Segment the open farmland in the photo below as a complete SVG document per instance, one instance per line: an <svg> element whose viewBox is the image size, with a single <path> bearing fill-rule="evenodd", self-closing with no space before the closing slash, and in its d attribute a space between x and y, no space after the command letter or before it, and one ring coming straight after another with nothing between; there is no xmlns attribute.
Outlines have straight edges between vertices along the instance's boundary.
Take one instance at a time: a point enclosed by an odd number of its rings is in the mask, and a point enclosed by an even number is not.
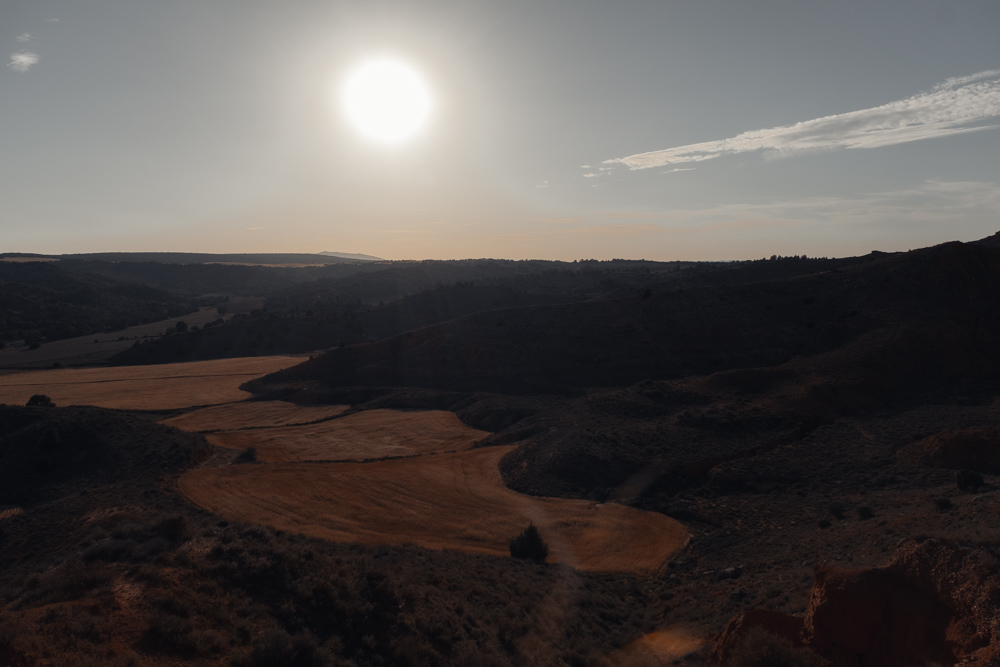
<svg viewBox="0 0 1000 667"><path fill-rule="evenodd" d="M470 553L508 555L508 540L532 521L550 546L550 559L585 570L654 572L686 544L687 533L681 524L668 517L618 504L525 496L505 488L497 464L512 446L362 463L284 463L192 469L178 480L181 491L195 503L228 520L250 522L330 540L371 545L416 545L433 549L456 549Z"/></svg>
<svg viewBox="0 0 1000 667"><path fill-rule="evenodd" d="M285 401L255 401L219 405L191 411L164 419L159 423L192 432L206 432L253 428L290 426L309 423L331 418L340 414L350 408L345 405L299 406Z"/></svg>
<svg viewBox="0 0 1000 667"><path fill-rule="evenodd" d="M84 405L120 409L144 410L175 409L240 401L250 396L238 387L250 379L299 363L300 359L293 357L254 357L150 366L45 370L0 376L0 403L24 405L33 394L46 394L58 405Z"/></svg>
<svg viewBox="0 0 1000 667"><path fill-rule="evenodd" d="M318 423L284 427L226 431L207 435L208 441L219 446L234 449L255 448L259 460L271 462L359 460L465 450L490 434L464 425L454 413L440 410L426 411L406 411L378 409L360 412ZM304 411L315 411L319 408L298 408ZM249 407L256 404L243 404Z"/></svg>

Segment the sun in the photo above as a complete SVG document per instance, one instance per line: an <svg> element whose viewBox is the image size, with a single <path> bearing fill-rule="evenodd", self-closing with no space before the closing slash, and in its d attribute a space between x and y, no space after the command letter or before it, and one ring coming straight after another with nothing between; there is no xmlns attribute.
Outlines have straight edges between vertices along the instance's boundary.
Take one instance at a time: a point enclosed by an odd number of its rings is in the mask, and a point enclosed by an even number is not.
<svg viewBox="0 0 1000 667"><path fill-rule="evenodd" d="M426 125L432 111L432 100L430 91L419 71L405 62L390 58L379 58L364 62L357 66L346 79L341 90L341 102L347 118L364 137L385 144L398 144L417 135Z"/></svg>

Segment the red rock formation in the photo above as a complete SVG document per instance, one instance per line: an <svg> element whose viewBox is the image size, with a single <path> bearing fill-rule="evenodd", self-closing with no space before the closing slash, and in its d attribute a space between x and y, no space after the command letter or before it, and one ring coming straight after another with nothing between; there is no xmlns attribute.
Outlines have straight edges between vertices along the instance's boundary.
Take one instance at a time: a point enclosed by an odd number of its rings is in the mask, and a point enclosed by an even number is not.
<svg viewBox="0 0 1000 667"><path fill-rule="evenodd" d="M718 640L711 656L715 662L725 664L749 631L757 628L784 639L792 646L806 646L829 661L833 667L907 667L932 664L971 667L995 667L1000 665L1000 578L995 557L984 549L967 548L932 540L920 544L910 543L902 547L887 566L865 570L846 570L818 565L810 603L804 618L763 611L748 612L733 620Z"/></svg>
<svg viewBox="0 0 1000 667"><path fill-rule="evenodd" d="M755 629L760 629L769 634L785 640L791 645L798 646L803 645L802 633L804 628L804 621L802 617L793 616L770 610L753 610L739 615L731 620L715 645L711 657L714 662L725 664L729 662L742 639Z"/></svg>

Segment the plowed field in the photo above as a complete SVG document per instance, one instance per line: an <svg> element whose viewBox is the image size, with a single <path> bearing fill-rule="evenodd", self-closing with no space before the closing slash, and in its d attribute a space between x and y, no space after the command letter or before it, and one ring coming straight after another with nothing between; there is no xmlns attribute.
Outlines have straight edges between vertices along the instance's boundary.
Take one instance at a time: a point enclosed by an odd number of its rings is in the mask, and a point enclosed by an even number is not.
<svg viewBox="0 0 1000 667"><path fill-rule="evenodd" d="M405 411L378 409L358 413L314 424L287 427L229 431L207 435L209 441L219 446L236 449L256 448L258 460L270 462L356 460L402 456L439 452L465 450L489 434L464 425L454 413L445 411ZM249 408L257 404L240 404ZM314 408L299 408L306 411Z"/></svg>
<svg viewBox="0 0 1000 667"><path fill-rule="evenodd" d="M195 410L163 420L159 423L194 432L219 431L245 428L276 427L297 425L322 420L341 414L350 407L345 405L313 406L300 406L284 401L257 401L215 406Z"/></svg>
<svg viewBox="0 0 1000 667"><path fill-rule="evenodd" d="M75 405L89 405L108 408L141 410L170 409L234 402L247 399L251 395L237 388L246 381L301 362L301 358L276 356L244 358L145 366L45 370L0 376L0 402L24 405L33 394L47 394L58 406Z"/></svg>
<svg viewBox="0 0 1000 667"><path fill-rule="evenodd" d="M474 553L509 555L507 542L533 521L550 547L549 559L592 571L655 571L684 545L688 535L681 524L665 516L613 503L599 504L587 501L523 496L504 487L497 462L514 447L494 447L462 452L364 463L278 463L259 465L234 465L188 471L179 481L180 490L195 503L226 519L254 523L331 540L371 545L408 543L434 549L455 549Z"/></svg>

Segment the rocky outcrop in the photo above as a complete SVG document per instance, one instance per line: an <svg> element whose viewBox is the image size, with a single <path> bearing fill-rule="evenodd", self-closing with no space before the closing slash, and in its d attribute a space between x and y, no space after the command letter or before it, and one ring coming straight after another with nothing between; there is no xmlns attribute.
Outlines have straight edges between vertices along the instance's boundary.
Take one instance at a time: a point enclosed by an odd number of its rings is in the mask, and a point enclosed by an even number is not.
<svg viewBox="0 0 1000 667"><path fill-rule="evenodd" d="M935 467L954 469L966 469L984 473L1000 473L1000 428L992 427L984 427L937 434L912 443L901 449L898 454L901 459Z"/></svg>
<svg viewBox="0 0 1000 667"><path fill-rule="evenodd" d="M984 549L963 547L935 540L904 545L887 566L864 570L848 570L818 565L810 603L804 618L757 610L733 619L716 643L711 657L717 664L729 664L739 654L749 633L762 630L794 647L809 650L835 667L906 667L931 664L970 667L994 667L1000 664L1000 576L995 555Z"/></svg>

